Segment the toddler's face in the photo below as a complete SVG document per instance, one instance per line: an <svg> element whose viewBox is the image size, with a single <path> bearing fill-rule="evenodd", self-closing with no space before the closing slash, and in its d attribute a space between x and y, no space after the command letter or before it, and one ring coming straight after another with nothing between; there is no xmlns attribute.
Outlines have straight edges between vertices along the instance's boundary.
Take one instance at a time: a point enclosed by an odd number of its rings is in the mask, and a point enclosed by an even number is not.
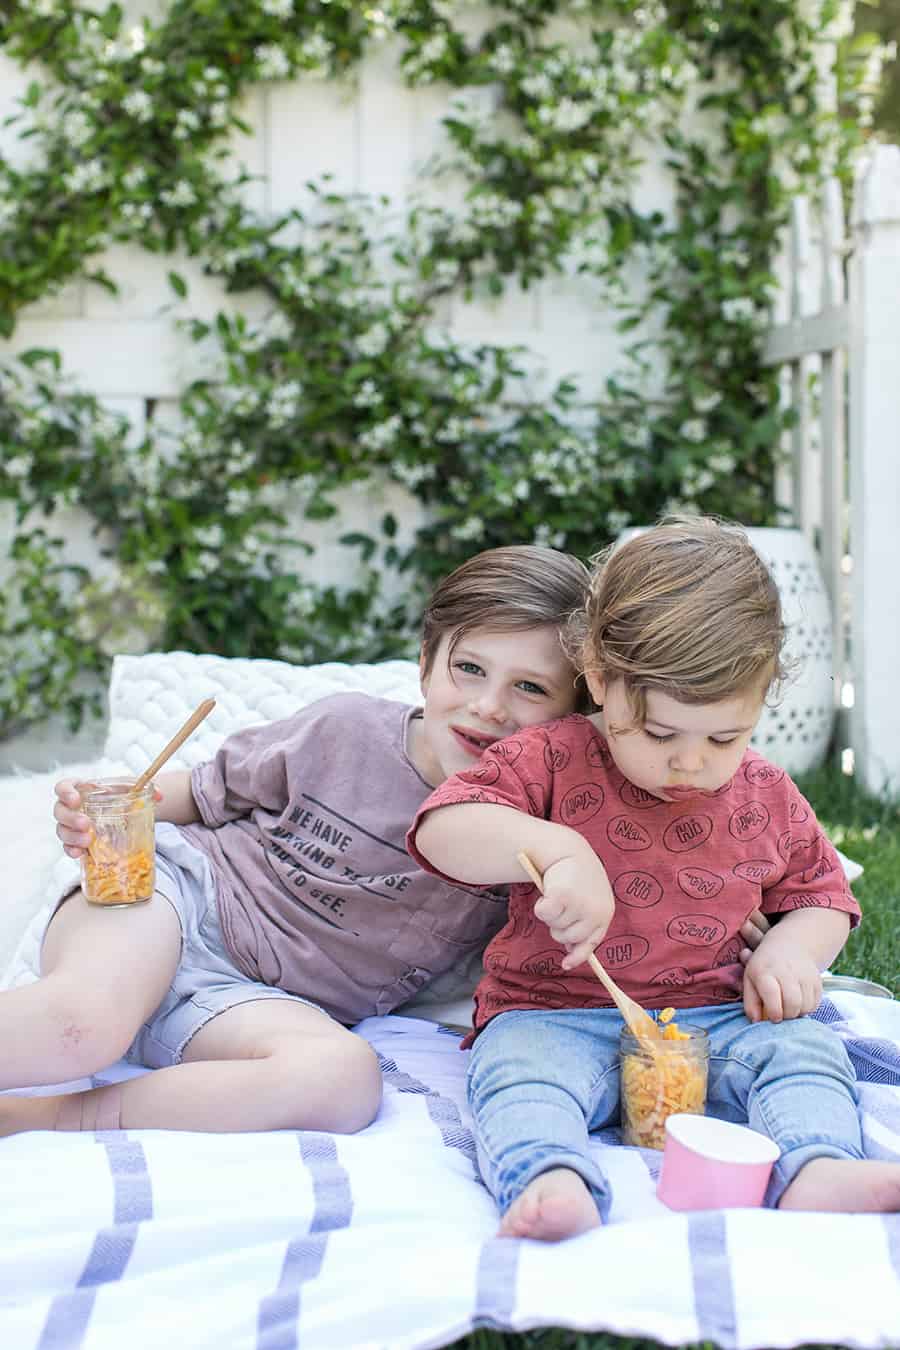
<svg viewBox="0 0 900 1350"><path fill-rule="evenodd" d="M593 719L603 730L616 766L636 786L664 800L675 801L717 791L731 779L740 764L762 710L763 698L757 690L720 702L697 705L684 704L658 691L647 692L647 718L642 726L635 724L622 679L608 683L590 673L587 682L596 701L604 707Z"/></svg>
<svg viewBox="0 0 900 1350"><path fill-rule="evenodd" d="M441 638L428 674L421 677L425 697L419 768L429 782L438 783L451 774L474 766L488 745L528 725L544 722L572 712L575 706L574 670L562 651L556 626L548 625L522 631L498 632L483 627L466 634L449 657L451 635Z"/></svg>

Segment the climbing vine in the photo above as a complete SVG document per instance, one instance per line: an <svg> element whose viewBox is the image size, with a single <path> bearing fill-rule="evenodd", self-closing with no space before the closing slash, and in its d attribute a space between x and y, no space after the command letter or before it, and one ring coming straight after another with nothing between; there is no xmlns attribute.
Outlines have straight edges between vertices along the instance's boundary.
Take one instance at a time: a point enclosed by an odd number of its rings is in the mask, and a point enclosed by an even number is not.
<svg viewBox="0 0 900 1350"><path fill-rule="evenodd" d="M172 0L160 21L128 26L119 6L34 0L4 7L3 47L29 75L16 122L24 153L0 162L0 333L12 339L23 311L76 279L117 291L103 261L109 246L128 242L170 257L171 301L191 305L178 258L191 257L228 295L215 319L179 321L197 372L179 396L177 417L134 428L69 379L58 352L33 348L0 365L0 496L16 519L0 604L0 734L8 736L57 709L77 724L93 698L82 676L102 673L114 651L151 645L300 660L375 659L411 651L421 599L431 582L475 550L501 542L537 540L586 556L629 523L650 520L664 507L695 506L761 525L774 519L772 480L785 424L774 373L762 363L761 344L789 191L848 168L858 133L852 109L867 87L859 61L839 64L841 103L828 102L830 51L846 27L846 4L766 0L518 0L479 6L459 0ZM255 211L231 150L248 90L265 81L350 80L373 45L387 43L407 84L448 88L442 143L408 204L337 192L327 179L305 185L294 208L272 217ZM448 296L470 301L560 274L580 277L585 296L616 312L633 345L597 400L568 379L540 386L528 351L454 339L439 320ZM397 484L421 506L423 522L409 542L389 509L365 532L341 526L341 491ZM296 520L327 521L362 563L351 589L304 580L305 540ZM56 522L73 505L93 518L109 564L92 575L70 559ZM640 210L635 189L645 157L662 146L674 193L671 212Z"/></svg>

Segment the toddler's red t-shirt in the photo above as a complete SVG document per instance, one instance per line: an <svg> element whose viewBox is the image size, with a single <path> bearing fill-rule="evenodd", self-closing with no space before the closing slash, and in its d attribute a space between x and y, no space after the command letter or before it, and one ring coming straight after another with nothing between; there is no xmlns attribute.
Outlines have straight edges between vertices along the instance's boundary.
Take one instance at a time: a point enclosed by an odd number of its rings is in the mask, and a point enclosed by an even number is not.
<svg viewBox="0 0 900 1350"><path fill-rule="evenodd" d="M596 954L625 991L646 1007L696 1007L736 1001L741 998L740 927L756 906L769 916L799 908L819 906L847 911L854 927L861 917L836 852L823 833L810 806L784 771L748 749L735 776L714 795L668 803L634 786L616 767L605 739L588 717L576 715L527 729L489 747L476 767L451 777L423 802L406 839L411 854L427 871L438 872L416 849L416 831L425 814L440 806L480 801L504 805L574 828L587 839L604 864L617 902L615 914ZM486 949L484 976L475 994L475 1030L499 1012L511 1009L611 1006L611 1000L586 964L571 972L561 970L562 949L532 912L538 893L530 882L511 886L508 921Z"/></svg>

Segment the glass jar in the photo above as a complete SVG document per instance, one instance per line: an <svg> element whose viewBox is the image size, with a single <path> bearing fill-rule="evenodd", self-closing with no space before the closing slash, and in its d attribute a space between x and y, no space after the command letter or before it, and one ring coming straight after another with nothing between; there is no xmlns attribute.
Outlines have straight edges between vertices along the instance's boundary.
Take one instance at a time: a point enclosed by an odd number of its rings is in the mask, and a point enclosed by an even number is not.
<svg viewBox="0 0 900 1350"><path fill-rule="evenodd" d="M665 1123L669 1115L678 1112L705 1114L709 1048L706 1030L682 1024L677 1030L677 1038L639 1040L627 1027L623 1027L620 1037L620 1109L623 1143L648 1148L663 1149L665 1136Z"/></svg>
<svg viewBox="0 0 900 1350"><path fill-rule="evenodd" d="M92 837L90 846L81 858L83 894L90 903L110 907L119 907L148 901L153 894L155 879L154 848L154 790L152 782L138 793L133 792L133 779L100 779L81 786L82 809L91 821Z"/></svg>

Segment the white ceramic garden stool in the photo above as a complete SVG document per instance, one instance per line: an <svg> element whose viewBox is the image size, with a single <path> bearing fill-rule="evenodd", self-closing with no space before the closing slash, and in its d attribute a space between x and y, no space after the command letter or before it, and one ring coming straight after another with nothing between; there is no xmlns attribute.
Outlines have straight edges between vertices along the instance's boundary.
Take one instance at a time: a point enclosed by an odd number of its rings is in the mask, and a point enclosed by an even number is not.
<svg viewBox="0 0 900 1350"><path fill-rule="evenodd" d="M752 742L759 752L793 775L818 767L825 758L833 734L836 712L836 698L833 674L833 641L830 603L813 545L801 531L790 528L768 527L746 527L746 532L756 550L768 565L779 590L787 632L785 656L794 669L773 705L765 707ZM620 543L639 531L637 526L623 531L616 540Z"/></svg>

